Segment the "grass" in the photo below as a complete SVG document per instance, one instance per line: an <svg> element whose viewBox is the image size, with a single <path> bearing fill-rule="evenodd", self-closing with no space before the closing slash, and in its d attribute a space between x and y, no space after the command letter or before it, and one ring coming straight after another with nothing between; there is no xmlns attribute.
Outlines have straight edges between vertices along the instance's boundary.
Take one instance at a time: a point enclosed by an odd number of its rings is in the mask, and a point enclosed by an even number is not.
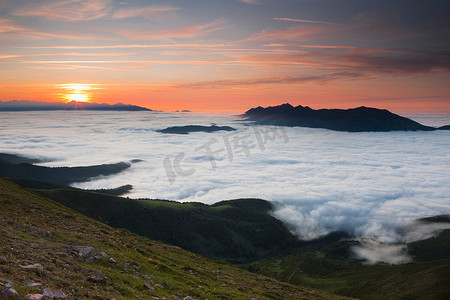
<svg viewBox="0 0 450 300"><path fill-rule="evenodd" d="M275 258L256 262L248 266L251 270L286 282L309 286L342 295L366 299L449 299L450 291L450 253L449 249L450 241L450 230L446 230L436 237L426 240L409 244L410 254L416 254L415 262L403 265L366 265L357 260L351 259L349 253L345 256L339 255L334 255L333 248L342 249L347 242L343 240L330 241L326 247L318 245L311 245L293 253Z"/></svg>
<svg viewBox="0 0 450 300"><path fill-rule="evenodd" d="M188 252L177 247L149 240L123 229L115 229L85 216L51 200L33 193L5 180L0 179L0 233L1 237L0 252L0 284L10 281L21 296L34 292L33 288L26 287L25 280L31 280L41 283L46 287L62 291L68 295L68 299L147 299L177 296L181 297L190 296L196 299L248 299L252 297L260 299L341 299L341 297L307 288L280 282L270 278L254 274L227 264L214 261ZM90 262L72 254L75 246L93 246L97 253L105 252L108 257L100 257ZM43 265L44 270L23 270L20 265L39 263ZM87 281L90 276L101 276L109 278L103 284ZM116 262L109 262L112 257Z"/></svg>
<svg viewBox="0 0 450 300"><path fill-rule="evenodd" d="M269 202L257 199L244 199L219 202L213 205L207 205L199 203L181 203L172 201L154 200L135 200L86 191L62 187L49 189L34 189L38 193L74 209L88 216L118 228L124 228L143 236L181 247L190 251L215 259L223 260L237 264L242 264L276 255L301 243L296 238L282 222L269 214L272 206Z"/></svg>
<svg viewBox="0 0 450 300"><path fill-rule="evenodd" d="M111 196L93 192L60 187L48 189L40 189L36 191L90 216L114 226L125 228L143 236L173 244L213 259L225 260L240 266L250 271L271 277L281 281L302 286L307 286L337 294L368 299L410 299L445 299L450 293L450 267L449 263L450 231L444 231L437 237L409 244L409 251L415 258L416 262L407 265L393 266L384 265L368 266L351 257L350 248L358 242L349 240L347 235L337 232L315 241L303 242L296 240L281 222L269 215L271 204L266 201L255 199L244 199L219 202L213 205L156 200L135 200ZM423 222L449 221L441 216Z"/></svg>

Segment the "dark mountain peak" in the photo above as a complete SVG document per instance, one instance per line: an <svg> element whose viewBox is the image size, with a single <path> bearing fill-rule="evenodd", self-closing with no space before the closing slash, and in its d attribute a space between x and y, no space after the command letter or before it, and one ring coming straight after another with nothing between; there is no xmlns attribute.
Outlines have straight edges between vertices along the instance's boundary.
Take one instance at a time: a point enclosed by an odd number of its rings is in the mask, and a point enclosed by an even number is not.
<svg viewBox="0 0 450 300"><path fill-rule="evenodd" d="M330 129L340 131L358 132L371 131L388 131L401 130L405 131L412 130L422 130L426 131L435 130L436 128L423 125L412 120L393 113L385 109L381 109L362 106L356 108L346 109L322 109L316 110L306 106L298 106L294 107L288 103L286 103L278 106L259 107L248 110L244 115L249 120L262 124L269 124L287 126L293 126ZM442 129L446 129L445 125Z"/></svg>
<svg viewBox="0 0 450 300"><path fill-rule="evenodd" d="M278 107L289 108L293 108L293 106L289 103L285 103L281 105Z"/></svg>

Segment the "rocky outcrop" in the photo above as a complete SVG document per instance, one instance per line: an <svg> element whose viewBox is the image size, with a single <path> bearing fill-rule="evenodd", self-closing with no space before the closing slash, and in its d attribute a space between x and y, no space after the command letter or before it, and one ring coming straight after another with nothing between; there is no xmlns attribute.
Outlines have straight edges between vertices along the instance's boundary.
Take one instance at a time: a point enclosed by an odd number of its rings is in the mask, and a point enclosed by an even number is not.
<svg viewBox="0 0 450 300"><path fill-rule="evenodd" d="M237 130L229 126L221 126L213 125L209 126L193 125L187 125L185 126L180 126L168 127L164 129L160 130L158 130L158 132L171 134L188 134L192 132L205 132L209 133L219 131L233 131Z"/></svg>

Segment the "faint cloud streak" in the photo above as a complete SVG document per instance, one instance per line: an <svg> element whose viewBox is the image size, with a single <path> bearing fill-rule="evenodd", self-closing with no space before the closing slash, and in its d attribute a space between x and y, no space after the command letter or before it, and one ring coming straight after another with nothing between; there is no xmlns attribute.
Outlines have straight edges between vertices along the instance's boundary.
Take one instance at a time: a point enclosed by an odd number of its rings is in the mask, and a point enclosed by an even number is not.
<svg viewBox="0 0 450 300"><path fill-rule="evenodd" d="M179 8L171 6L159 6L155 5L153 6L149 6L141 8L126 8L120 9L115 12L112 14L112 18L117 19L128 18L138 16L142 16L148 19L152 19L156 17L158 17L162 14L175 11L179 9Z"/></svg>
<svg viewBox="0 0 450 300"><path fill-rule="evenodd" d="M19 8L12 13L13 15L18 16L37 17L52 20L67 21L71 22L80 21L85 21L98 19L108 15L110 8L111 0L64 0L62 1L52 1L42 4L33 4Z"/></svg>
<svg viewBox="0 0 450 300"><path fill-rule="evenodd" d="M316 38L328 35L332 33L337 31L337 28L333 26L325 26L303 25L298 25L286 29L270 30L264 30L248 38L248 40L297 40L295 41L303 40L307 40L311 38Z"/></svg>
<svg viewBox="0 0 450 300"><path fill-rule="evenodd" d="M253 5L257 5L261 4L260 0L237 0L240 2Z"/></svg>
<svg viewBox="0 0 450 300"><path fill-rule="evenodd" d="M326 24L330 25L331 24L335 24L333 23L323 21L319 21L303 19L285 18L272 18L275 20L291 22L302 23L307 23L322 24Z"/></svg>
<svg viewBox="0 0 450 300"><path fill-rule="evenodd" d="M223 20L218 18L217 20L201 25L193 25L175 28L156 31L128 31L124 30L118 31L118 33L128 38L136 40L144 40L161 39L182 38L186 38L198 36L217 31L222 29L221 24L222 26Z"/></svg>

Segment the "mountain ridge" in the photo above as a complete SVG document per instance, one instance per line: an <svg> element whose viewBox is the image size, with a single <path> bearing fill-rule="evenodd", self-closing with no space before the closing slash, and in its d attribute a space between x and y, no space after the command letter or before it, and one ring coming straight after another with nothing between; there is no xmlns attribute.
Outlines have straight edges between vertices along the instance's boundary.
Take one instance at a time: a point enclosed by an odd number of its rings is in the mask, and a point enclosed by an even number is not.
<svg viewBox="0 0 450 300"><path fill-rule="evenodd" d="M321 128L339 131L356 132L397 131L423 131L446 130L450 129L448 125L437 128L423 125L410 119L395 114L385 109L372 108L364 106L348 109L313 109L307 106L303 106L299 105L295 107L288 103L276 106L262 107L261 106L247 110L242 116L247 120L262 124L299 127Z"/></svg>
<svg viewBox="0 0 450 300"><path fill-rule="evenodd" d="M109 111L154 111L147 108L129 104L118 103L114 104L84 102L71 101L66 103L60 102L46 102L23 100L14 100L10 101L0 101L0 111L43 111L64 110L68 111L77 110Z"/></svg>

